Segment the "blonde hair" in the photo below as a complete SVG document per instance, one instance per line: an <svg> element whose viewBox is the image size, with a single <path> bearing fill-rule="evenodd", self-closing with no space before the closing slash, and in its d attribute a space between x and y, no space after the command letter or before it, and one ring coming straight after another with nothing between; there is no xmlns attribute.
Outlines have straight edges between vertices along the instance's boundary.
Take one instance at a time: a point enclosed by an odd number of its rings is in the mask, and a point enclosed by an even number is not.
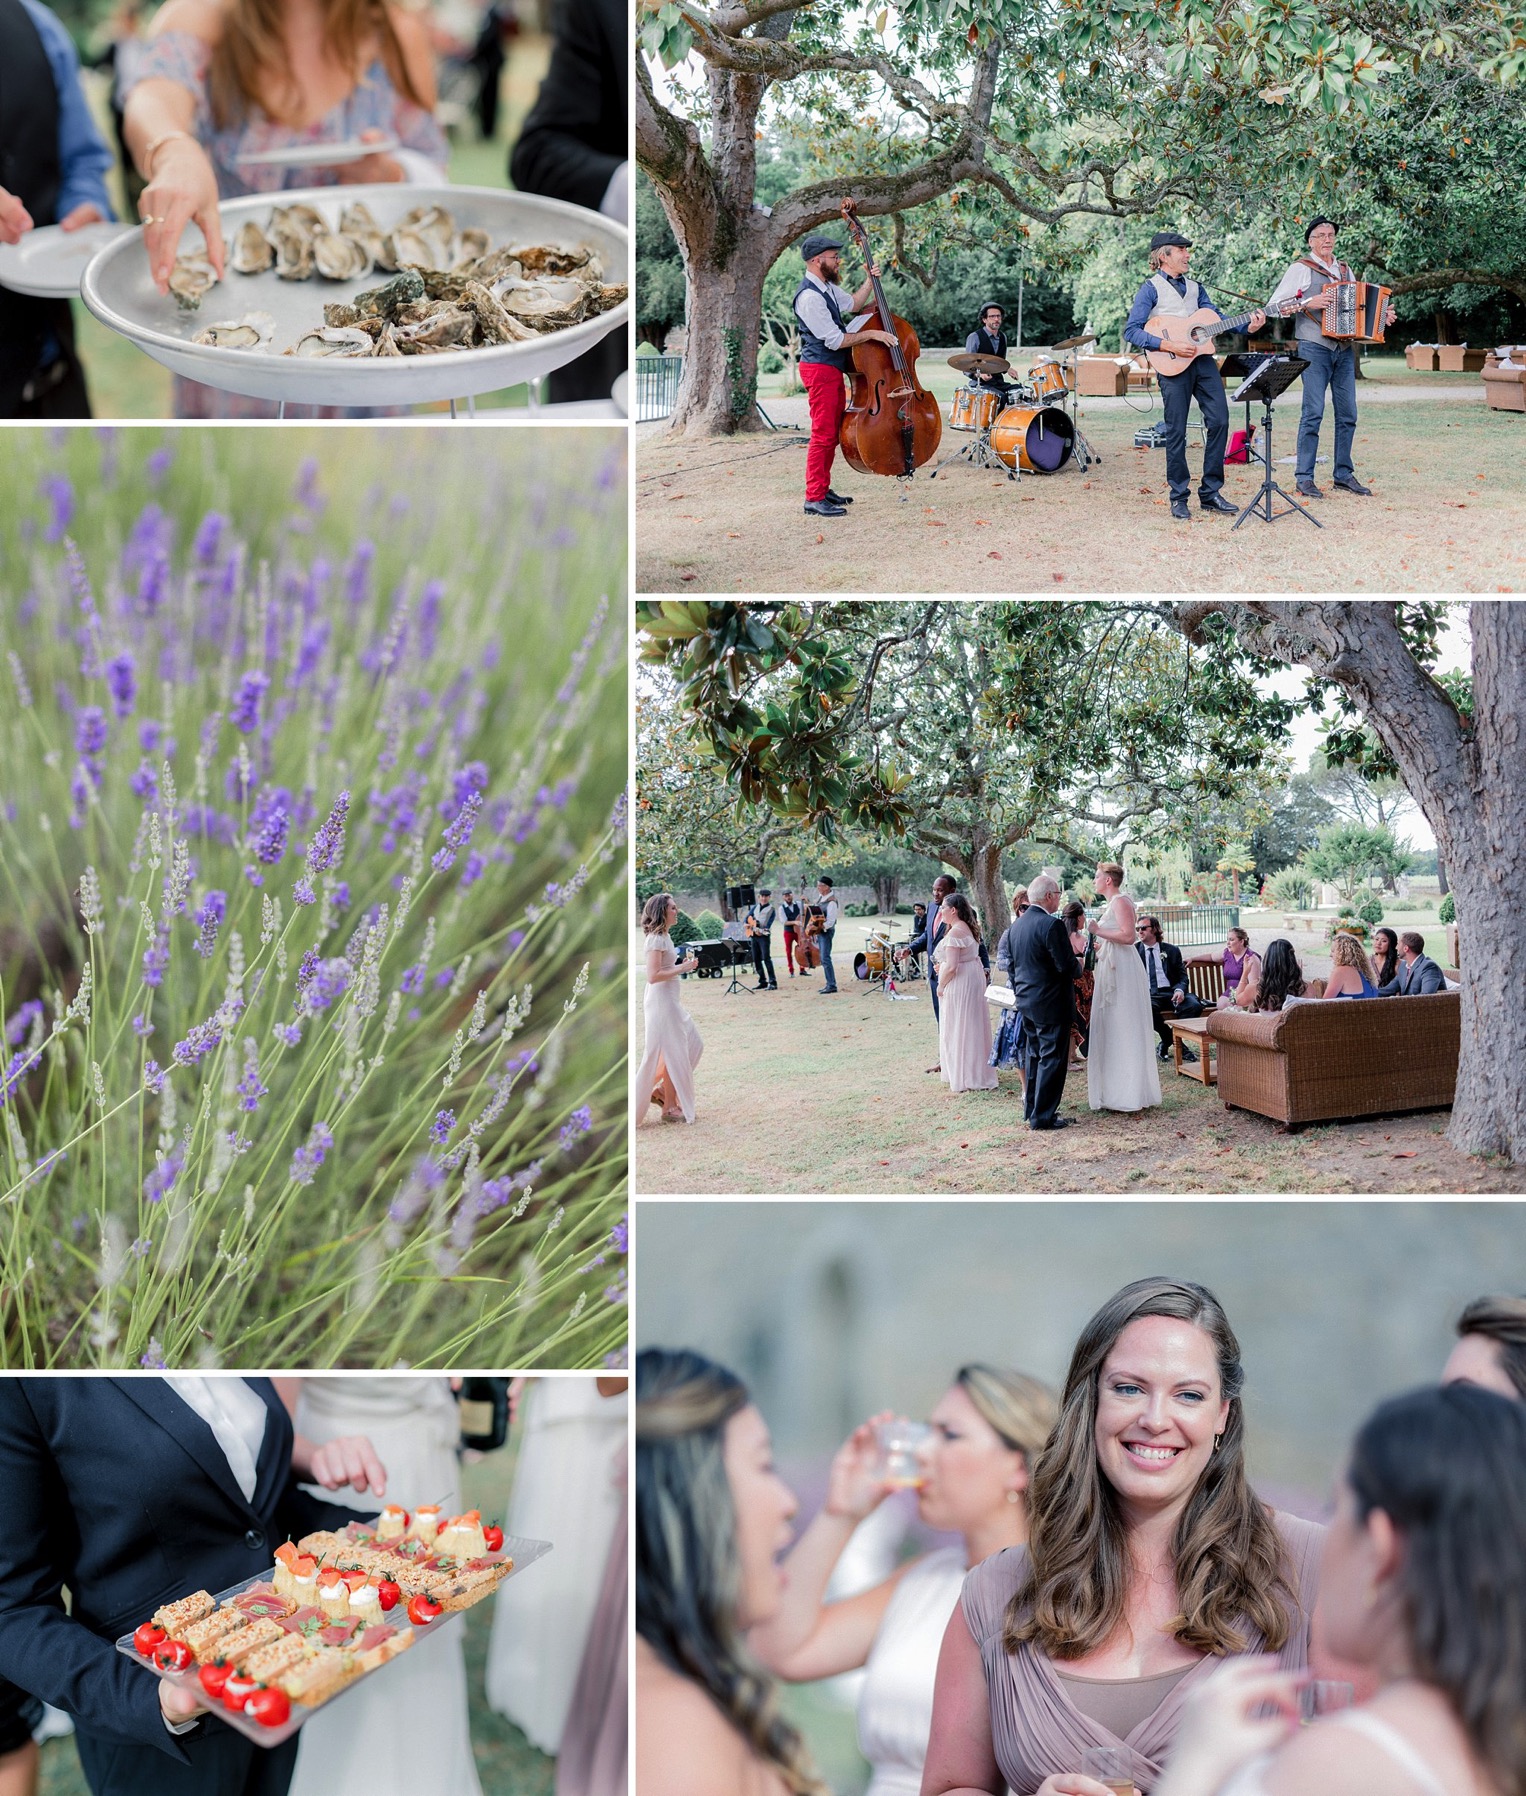
<svg viewBox="0 0 1526 1796"><path fill-rule="evenodd" d="M959 1368L954 1381L969 1399L972 1405L1008 1448L1022 1453L1030 1468L1047 1442L1058 1417L1058 1403L1052 1389L1017 1370L973 1362Z"/></svg>
<svg viewBox="0 0 1526 1796"><path fill-rule="evenodd" d="M1334 936L1331 946L1332 965L1356 968L1367 982L1375 985L1377 981L1369 958L1361 941L1354 935L1341 930Z"/></svg>
<svg viewBox="0 0 1526 1796"><path fill-rule="evenodd" d="M1121 864L1114 862L1105 862L1099 864L1096 870L1099 876L1108 876L1116 887L1121 890L1125 880L1125 870Z"/></svg>
<svg viewBox="0 0 1526 1796"><path fill-rule="evenodd" d="M1028 888L1019 886L1014 893L1012 900L1012 909L1015 916L1020 906L1027 906L1030 902Z"/></svg>
<svg viewBox="0 0 1526 1796"><path fill-rule="evenodd" d="M1151 273L1159 272L1164 265L1164 259L1167 252L1165 248L1149 251L1148 265Z"/></svg>
<svg viewBox="0 0 1526 1796"><path fill-rule="evenodd" d="M222 31L211 52L208 83L213 122L220 128L243 121L256 103L277 123L292 124L299 96L283 34L284 0L233 0L223 14ZM411 73L385 0L321 0L324 43L333 60L358 80L364 71L363 56L374 42L391 83L400 95L422 109L428 106Z"/></svg>

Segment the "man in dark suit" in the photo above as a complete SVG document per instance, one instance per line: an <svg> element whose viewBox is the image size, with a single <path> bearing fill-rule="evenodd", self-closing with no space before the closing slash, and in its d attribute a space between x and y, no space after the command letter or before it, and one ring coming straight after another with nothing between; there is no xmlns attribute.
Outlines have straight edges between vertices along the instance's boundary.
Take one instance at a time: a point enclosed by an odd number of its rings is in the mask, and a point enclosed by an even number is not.
<svg viewBox="0 0 1526 1796"><path fill-rule="evenodd" d="M1378 988L1378 996L1427 995L1446 990L1445 978L1439 966L1424 953L1424 938L1418 932L1404 932L1399 939L1399 966L1394 979Z"/></svg>
<svg viewBox="0 0 1526 1796"><path fill-rule="evenodd" d="M1165 1060L1170 1052L1171 1034L1166 1017L1186 1018L1201 1015L1206 1007L1190 991L1182 955L1177 947L1163 941L1159 918L1142 914L1138 920L1139 940L1135 947L1146 969L1154 1027L1160 1041L1159 1058ZM1183 1045L1183 1060L1197 1061L1197 1053Z"/></svg>
<svg viewBox="0 0 1526 1796"><path fill-rule="evenodd" d="M757 899L745 915L753 923L749 937L754 970L757 977L757 991L777 990L776 975L771 956L771 932L776 916L770 889L760 887Z"/></svg>
<svg viewBox="0 0 1526 1796"><path fill-rule="evenodd" d="M1074 985L1080 967L1063 920L1057 916L1060 892L1054 878L1042 873L1028 885L1030 906L1009 930L1011 984L1016 1006L1025 1020L1025 1116L1031 1129L1045 1131L1070 1126L1072 1119L1057 1116L1063 1095L1074 1015Z"/></svg>
<svg viewBox="0 0 1526 1796"><path fill-rule="evenodd" d="M268 1750L202 1714L194 1699L117 1653L112 1641L149 1619L158 1607L202 1589L215 1593L271 1568L275 1546L318 1528L341 1526L357 1513L300 1491L291 1420L268 1379L65 1377L0 1379L0 1676L72 1715L81 1765L94 1796L285 1796L296 1758L297 1737ZM365 1442L377 1495L385 1475ZM307 1463L299 1475L312 1481L319 1469Z"/></svg>
<svg viewBox="0 0 1526 1796"><path fill-rule="evenodd" d="M554 24L555 40L550 67L510 157L510 177L516 188L569 202L631 223L631 174L627 158L630 73L629 14L619 0L562 0ZM607 397L626 362L626 332L614 330L583 355L549 376L549 398L562 401Z"/></svg>

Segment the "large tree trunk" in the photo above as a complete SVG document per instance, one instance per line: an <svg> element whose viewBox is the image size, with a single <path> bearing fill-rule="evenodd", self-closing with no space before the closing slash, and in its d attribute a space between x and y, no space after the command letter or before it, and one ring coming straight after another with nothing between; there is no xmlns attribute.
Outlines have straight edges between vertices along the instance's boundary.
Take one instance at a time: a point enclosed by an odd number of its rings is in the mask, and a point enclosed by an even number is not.
<svg viewBox="0 0 1526 1796"><path fill-rule="evenodd" d="M687 351L669 434L684 436L710 436L763 428L756 409L759 332L763 284L769 265L762 245L753 239L733 244L725 262L691 260L686 271Z"/></svg>
<svg viewBox="0 0 1526 1796"><path fill-rule="evenodd" d="M898 897L900 882L899 876L894 874L880 874L875 877L873 882L877 904L881 913L887 915L893 915Z"/></svg>
<svg viewBox="0 0 1526 1796"><path fill-rule="evenodd" d="M990 944L995 942L1010 921L1009 903L1000 867L1004 843L981 835L976 841L969 872L971 891L980 917L984 939Z"/></svg>

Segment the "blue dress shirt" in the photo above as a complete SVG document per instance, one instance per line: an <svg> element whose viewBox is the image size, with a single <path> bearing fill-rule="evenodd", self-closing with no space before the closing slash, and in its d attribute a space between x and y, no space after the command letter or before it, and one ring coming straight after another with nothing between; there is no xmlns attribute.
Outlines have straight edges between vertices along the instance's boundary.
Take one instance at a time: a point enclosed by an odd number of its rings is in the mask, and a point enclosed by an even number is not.
<svg viewBox="0 0 1526 1796"><path fill-rule="evenodd" d="M61 176L56 215L60 221L79 204L94 203L106 220L116 218L104 182L116 159L102 138L89 111L81 83L78 57L69 33L53 12L38 0L20 0L41 38L53 75L58 100L59 118L57 151Z"/></svg>

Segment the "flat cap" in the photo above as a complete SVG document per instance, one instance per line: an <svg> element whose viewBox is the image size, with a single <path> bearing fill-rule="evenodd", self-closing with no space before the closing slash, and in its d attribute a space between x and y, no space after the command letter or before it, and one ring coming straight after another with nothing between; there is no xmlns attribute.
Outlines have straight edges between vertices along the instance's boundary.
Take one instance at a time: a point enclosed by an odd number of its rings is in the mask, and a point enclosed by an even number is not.
<svg viewBox="0 0 1526 1796"><path fill-rule="evenodd" d="M808 262L826 251L841 251L841 244L832 237L822 234L813 233L805 237L801 244L801 252L803 260Z"/></svg>
<svg viewBox="0 0 1526 1796"><path fill-rule="evenodd" d="M1192 248L1192 242L1176 231L1158 231L1151 237L1149 248L1151 252L1164 248L1173 247Z"/></svg>

